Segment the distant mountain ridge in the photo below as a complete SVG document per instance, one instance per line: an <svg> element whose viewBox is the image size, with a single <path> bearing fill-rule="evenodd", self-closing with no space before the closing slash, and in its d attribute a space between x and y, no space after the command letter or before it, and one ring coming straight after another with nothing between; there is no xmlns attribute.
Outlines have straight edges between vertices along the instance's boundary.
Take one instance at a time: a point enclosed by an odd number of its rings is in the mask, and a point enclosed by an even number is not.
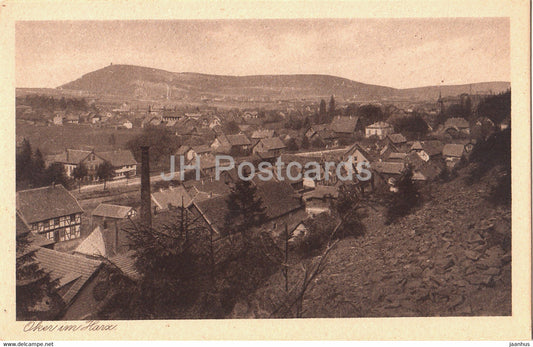
<svg viewBox="0 0 533 347"><path fill-rule="evenodd" d="M334 95L343 99L362 100L415 99L435 99L441 92L443 96L458 95L464 93L496 93L507 90L510 86L510 82L490 82L451 86L432 86L416 88L400 89L383 86L362 83L335 76L314 74L234 76L214 75L195 73L177 73L153 68L129 65L112 65L86 74L76 80L60 86L60 89L126 97L131 98L175 98L208 96L213 97L235 97L285 99L296 98L313 98Z"/></svg>

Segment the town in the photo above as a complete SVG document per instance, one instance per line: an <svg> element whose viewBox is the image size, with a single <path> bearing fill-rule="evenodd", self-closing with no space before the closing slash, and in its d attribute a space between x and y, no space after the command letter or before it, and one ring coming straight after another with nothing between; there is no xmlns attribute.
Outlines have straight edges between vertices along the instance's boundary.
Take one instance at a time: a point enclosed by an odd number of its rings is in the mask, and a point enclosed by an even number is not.
<svg viewBox="0 0 533 347"><path fill-rule="evenodd" d="M17 302L17 316L21 319L98 319L292 317L304 317L304 297L312 281L323 272L333 248L345 238L361 239L371 232L366 220L382 217L382 228L397 223L417 210L436 188L458 179L495 141L501 144L510 131L510 88L503 91L449 96L436 95L431 99L409 103L355 102L334 97L310 101L289 100L266 107L227 108L211 106L203 97L201 106L170 105L172 100L140 106L124 102L114 105L99 102L99 98L34 94L23 91L17 97ZM467 261L486 264L473 280L467 278L461 291L494 287L508 269L500 258L508 242L487 254L466 250ZM357 173L356 163L368 163L370 174L364 179L354 177L348 181L338 179L336 163L348 162ZM185 171L184 177L165 178L171 156L177 156L188 169L199 163L198 170ZM270 171L269 179L240 180L243 162L248 163L248 169ZM217 172L218 154L234 160L233 167ZM48 289L29 306L35 284ZM453 311L465 301L465 294L449 309L458 314L478 313L471 310ZM311 162L318 163L311 178L306 173ZM444 270L454 267L454 259L444 259ZM276 171L276 162L297 164ZM262 290L268 291L269 302L260 299ZM487 242L480 238L475 240L487 248ZM435 274L428 277L439 284ZM456 300L447 295L445 303Z"/></svg>

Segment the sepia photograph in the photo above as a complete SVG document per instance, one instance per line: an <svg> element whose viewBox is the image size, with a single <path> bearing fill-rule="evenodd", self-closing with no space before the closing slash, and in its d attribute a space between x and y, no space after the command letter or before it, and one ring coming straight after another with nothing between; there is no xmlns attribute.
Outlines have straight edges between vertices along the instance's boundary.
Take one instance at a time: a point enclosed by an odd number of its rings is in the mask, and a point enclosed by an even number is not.
<svg viewBox="0 0 533 347"><path fill-rule="evenodd" d="M511 17L447 16L436 17L263 18L14 20L14 164L15 213L16 247L12 253L14 317L25 333L52 330L115 330L117 321L225 321L294 319L304 322L319 318L381 318L488 317L513 318L516 273L515 224L515 158L511 161L512 123L525 129L514 108L516 85L512 81ZM528 147L514 148L513 155L530 153ZM79 325L66 325L60 321L82 321Z"/></svg>

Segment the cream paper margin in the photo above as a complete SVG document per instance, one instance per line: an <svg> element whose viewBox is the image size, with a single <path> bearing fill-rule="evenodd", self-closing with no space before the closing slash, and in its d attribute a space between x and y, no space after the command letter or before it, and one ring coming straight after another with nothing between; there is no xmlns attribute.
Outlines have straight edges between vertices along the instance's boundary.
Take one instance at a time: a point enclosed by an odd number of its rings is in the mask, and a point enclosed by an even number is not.
<svg viewBox="0 0 533 347"><path fill-rule="evenodd" d="M0 297L0 340L7 340L214 340L484 340L531 340L531 298L530 157L530 33L529 2L525 0L505 1L501 0L425 1L408 0L374 1L241 1L79 1L0 1L0 108L2 124L0 128L0 158L2 178L0 182L0 210L3 241L3 251L0 257L0 280L2 291ZM381 318L256 320L191 320L113 321L119 326L113 331L93 331L24 333L23 328L26 323L15 321L15 124L15 20L43 20L212 19L281 18L381 18L438 17L509 17L511 34L512 130L512 251L512 317Z"/></svg>

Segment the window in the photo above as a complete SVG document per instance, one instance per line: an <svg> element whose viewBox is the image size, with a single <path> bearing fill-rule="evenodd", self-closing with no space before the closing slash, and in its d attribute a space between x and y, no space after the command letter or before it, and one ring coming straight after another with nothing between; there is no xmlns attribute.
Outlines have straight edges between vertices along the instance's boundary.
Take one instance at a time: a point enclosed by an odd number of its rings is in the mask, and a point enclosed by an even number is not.
<svg viewBox="0 0 533 347"><path fill-rule="evenodd" d="M52 226L53 225L57 225L55 226L59 225L60 221L60 218L54 218Z"/></svg>
<svg viewBox="0 0 533 347"><path fill-rule="evenodd" d="M55 220L51 219L49 221L49 227L53 227L54 225L54 221Z"/></svg>
<svg viewBox="0 0 533 347"><path fill-rule="evenodd" d="M76 217L75 214L71 214L73 215L70 215L70 222L73 223L74 223L76 218L74 217Z"/></svg>

